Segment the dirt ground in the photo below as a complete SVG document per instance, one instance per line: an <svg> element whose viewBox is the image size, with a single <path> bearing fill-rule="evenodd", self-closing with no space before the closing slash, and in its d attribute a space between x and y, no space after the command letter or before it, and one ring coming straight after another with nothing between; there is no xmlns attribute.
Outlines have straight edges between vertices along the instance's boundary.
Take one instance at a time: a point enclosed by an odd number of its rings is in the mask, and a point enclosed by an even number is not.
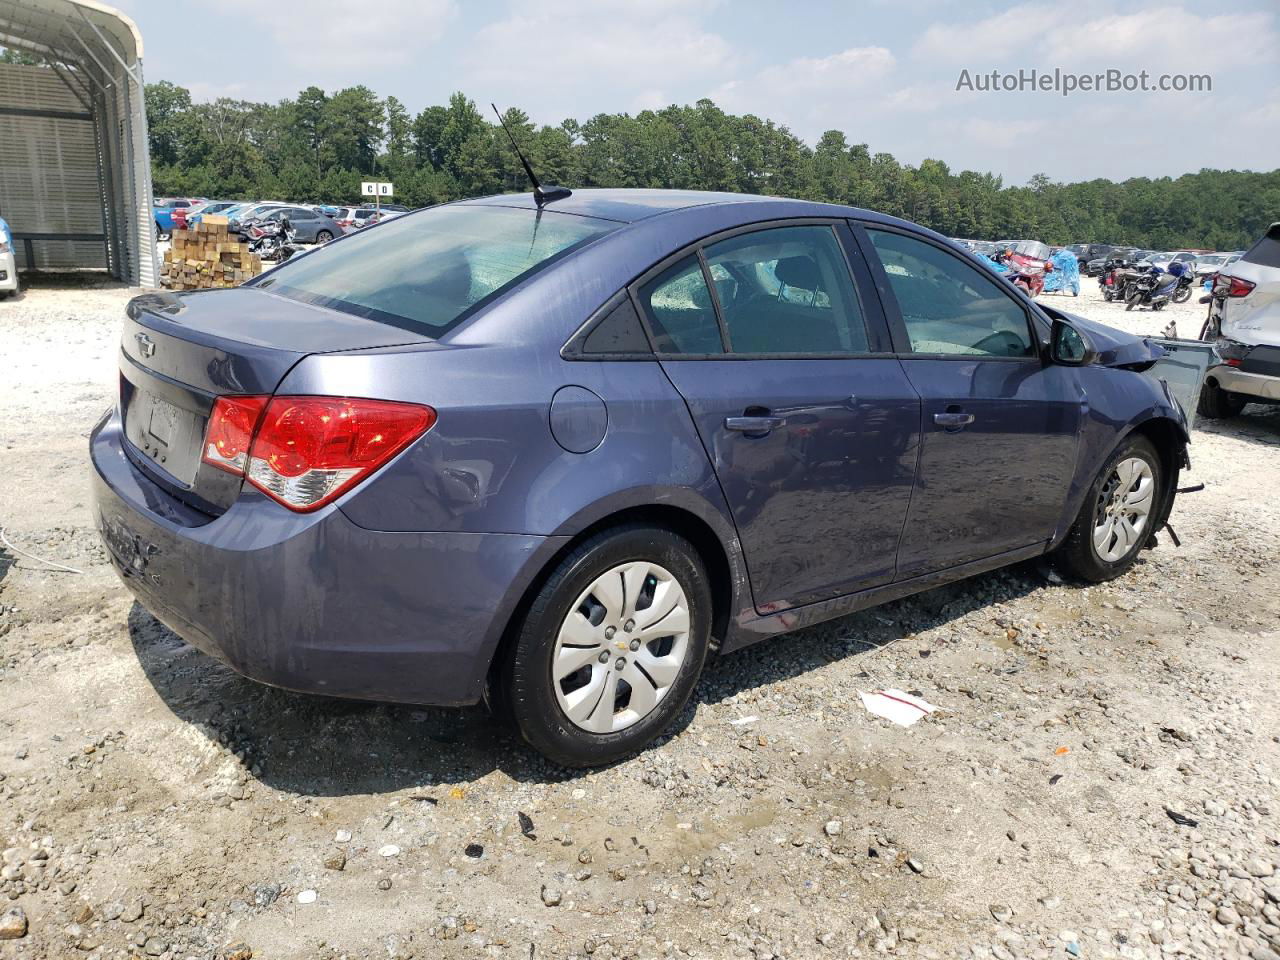
<svg viewBox="0 0 1280 960"><path fill-rule="evenodd" d="M1025 564L768 642L712 663L676 732L638 758L572 777L548 768L484 713L343 703L262 688L186 646L131 601L99 549L87 500L87 433L114 393L114 359L126 288L35 289L0 305L0 524L12 546L81 571L59 571L0 547L0 939L0 958L190 958L683 957L1182 957L1275 960L1280 952L1280 512L1280 408L1252 406L1238 420L1197 430L1187 482L1205 482L1206 491L1181 498L1173 519L1181 549L1164 537L1131 573L1104 587L1063 584L1042 563ZM1204 309L1194 302L1156 315L1102 303L1088 279L1082 297L1045 300L1141 332L1157 333L1172 318L1184 336L1196 336ZM908 730L868 715L857 693L881 687L918 692L941 710Z"/></svg>

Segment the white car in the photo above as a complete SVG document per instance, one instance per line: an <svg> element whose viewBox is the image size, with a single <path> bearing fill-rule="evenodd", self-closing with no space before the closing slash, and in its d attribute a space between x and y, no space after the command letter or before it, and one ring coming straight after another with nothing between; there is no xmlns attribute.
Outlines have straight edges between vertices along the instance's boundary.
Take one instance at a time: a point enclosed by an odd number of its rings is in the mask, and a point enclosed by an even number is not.
<svg viewBox="0 0 1280 960"><path fill-rule="evenodd" d="M16 294L19 288L15 253L11 236L4 225L4 221L0 219L0 298L7 298Z"/></svg>
<svg viewBox="0 0 1280 960"><path fill-rule="evenodd" d="M1218 361L1208 369L1198 411L1207 418L1222 418L1236 415L1247 402L1280 402L1280 222L1276 222L1239 260L1224 267L1213 288L1210 315L1202 338L1214 340Z"/></svg>

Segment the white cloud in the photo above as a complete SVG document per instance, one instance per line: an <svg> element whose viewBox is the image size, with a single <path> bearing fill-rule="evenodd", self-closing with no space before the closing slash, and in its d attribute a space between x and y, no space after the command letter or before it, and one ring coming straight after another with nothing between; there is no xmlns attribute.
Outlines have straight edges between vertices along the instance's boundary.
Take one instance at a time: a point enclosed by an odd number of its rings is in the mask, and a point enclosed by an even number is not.
<svg viewBox="0 0 1280 960"><path fill-rule="evenodd" d="M458 85L479 101L495 99L517 102L539 121L550 122L580 111L584 89L600 88L623 91L623 103L599 104L599 109L617 110L628 102L637 109L666 105L655 100L663 90L685 86L723 72L733 61L730 44L720 35L702 28L699 17L715 4L651 0L642 6L620 0L550 0L544 3L515 5L507 17L480 28L461 55L465 75Z"/></svg>
<svg viewBox="0 0 1280 960"><path fill-rule="evenodd" d="M341 0L222 0L221 7L235 12L237 16L268 31L271 42L254 45L254 57L270 57L280 51L288 61L308 68L311 74L332 74L318 67L328 61L345 69L406 64L439 39L458 12L456 0L377 0L368 4ZM300 76L298 87L305 87L313 80ZM334 86L324 78L317 85Z"/></svg>
<svg viewBox="0 0 1280 960"><path fill-rule="evenodd" d="M804 137L813 138L828 129L845 126L859 113L872 108L888 88L887 81L895 71L896 59L887 48L875 46L850 48L821 58L804 57L766 67L744 78L723 82L709 93L710 98L727 111L750 113L787 125Z"/></svg>
<svg viewBox="0 0 1280 960"><path fill-rule="evenodd" d="M1271 14L1235 12L1229 15L1199 16L1177 8L1154 8L1139 12L1089 17L1070 31L1054 31L1045 36L1044 53L1049 62L1065 64L1103 64L1121 69L1148 68L1194 73L1218 66L1277 61L1280 56L1280 38L1275 27L1275 19Z"/></svg>
<svg viewBox="0 0 1280 960"><path fill-rule="evenodd" d="M1024 4L988 18L971 23L933 23L926 28L912 48L912 52L920 59L935 62L972 64L976 59L985 64L1002 63L1012 56L1024 54L1030 44L1042 39L1048 32L1067 29L1076 30L1076 23L1062 24L1057 13L1039 4Z"/></svg>

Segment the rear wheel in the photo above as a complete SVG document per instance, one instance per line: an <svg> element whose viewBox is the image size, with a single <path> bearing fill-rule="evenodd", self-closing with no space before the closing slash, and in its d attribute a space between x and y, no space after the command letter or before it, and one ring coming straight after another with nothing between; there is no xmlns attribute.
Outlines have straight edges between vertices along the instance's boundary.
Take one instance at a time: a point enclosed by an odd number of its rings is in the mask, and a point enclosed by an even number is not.
<svg viewBox="0 0 1280 960"><path fill-rule="evenodd" d="M170 233L162 227L160 223L156 221L155 225L156 231L156 239L159 241L165 241L170 239Z"/></svg>
<svg viewBox="0 0 1280 960"><path fill-rule="evenodd" d="M1197 407L1198 414L1208 419L1226 419L1240 414L1248 400L1244 396L1224 390L1216 384L1206 381L1202 387Z"/></svg>
<svg viewBox="0 0 1280 960"><path fill-rule="evenodd" d="M701 560L693 544L671 531L647 526L625 526L598 534L583 543L559 563L531 605L499 676L510 716L527 742L554 762L567 767L602 765L635 753L663 732L689 701L706 656L711 624L710 586Z"/></svg>
<svg viewBox="0 0 1280 960"><path fill-rule="evenodd" d="M1182 303L1188 301L1191 297L1192 293L1192 289L1189 285L1184 287L1180 287L1174 294L1172 298L1174 303Z"/></svg>
<svg viewBox="0 0 1280 960"><path fill-rule="evenodd" d="M332 240L334 235L330 230L319 230L316 235L316 243L326 243Z"/></svg>
<svg viewBox="0 0 1280 960"><path fill-rule="evenodd" d="M1115 578L1131 567L1139 552L1154 534L1157 511L1162 500L1164 480L1159 455L1146 437L1132 435L1120 444L1099 473L1066 540L1058 550L1058 558L1069 573L1088 582L1101 582Z"/></svg>

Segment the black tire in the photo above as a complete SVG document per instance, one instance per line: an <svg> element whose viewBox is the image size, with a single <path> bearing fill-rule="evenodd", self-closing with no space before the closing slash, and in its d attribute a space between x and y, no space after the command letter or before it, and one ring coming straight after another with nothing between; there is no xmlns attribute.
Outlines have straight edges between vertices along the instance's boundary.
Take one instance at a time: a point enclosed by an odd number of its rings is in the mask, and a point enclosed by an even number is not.
<svg viewBox="0 0 1280 960"><path fill-rule="evenodd" d="M1141 291L1135 291L1126 295L1126 311L1130 311L1140 304L1142 299L1142 295Z"/></svg>
<svg viewBox="0 0 1280 960"><path fill-rule="evenodd" d="M165 241L170 239L170 232L165 230L158 222L155 223L156 231L156 237L157 241Z"/></svg>
<svg viewBox="0 0 1280 960"><path fill-rule="evenodd" d="M1214 420L1227 419L1239 415L1249 400L1244 396L1224 390L1214 383L1207 381L1202 386L1197 407L1198 416Z"/></svg>
<svg viewBox="0 0 1280 960"><path fill-rule="evenodd" d="M497 708L507 713L526 742L556 764L571 768L605 765L638 752L663 732L686 705L694 689L707 654L712 616L710 584L698 551L687 539L669 530L641 525L626 525L601 532L583 542L559 562L534 599L498 671L496 696L505 701ZM557 700L551 668L561 627L573 603L603 572L630 560L646 560L661 565L679 581L688 602L690 621L687 653L669 689L648 715L616 733L593 733L582 729L568 719Z"/></svg>
<svg viewBox="0 0 1280 960"><path fill-rule="evenodd" d="M1190 300L1192 293L1192 288L1188 286L1179 288L1172 297L1172 302L1180 304Z"/></svg>
<svg viewBox="0 0 1280 960"><path fill-rule="evenodd" d="M334 234L328 230L321 230L317 232L315 240L318 243L326 243L330 241L334 238Z"/></svg>
<svg viewBox="0 0 1280 960"><path fill-rule="evenodd" d="M1163 501L1165 480L1160 457L1151 442L1144 436L1130 434L1107 460L1090 488L1079 513L1066 539L1056 552L1055 561L1069 574L1081 580L1098 583L1113 579L1127 571L1155 533L1154 520ZM1152 507L1145 525L1138 538L1125 554L1115 561L1108 561L1100 555L1092 538L1096 521L1105 505L1109 484L1117 465L1132 457L1138 457L1146 461L1151 468L1154 480Z"/></svg>

